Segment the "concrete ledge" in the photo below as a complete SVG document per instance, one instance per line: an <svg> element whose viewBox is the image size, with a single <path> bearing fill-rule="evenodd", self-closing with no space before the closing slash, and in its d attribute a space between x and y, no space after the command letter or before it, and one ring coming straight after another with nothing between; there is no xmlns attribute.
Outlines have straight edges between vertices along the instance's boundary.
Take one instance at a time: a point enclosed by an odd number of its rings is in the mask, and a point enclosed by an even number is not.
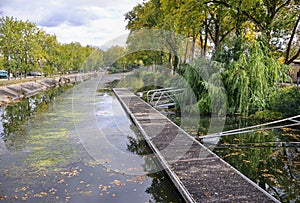
<svg viewBox="0 0 300 203"><path fill-rule="evenodd" d="M47 89L72 83L81 82L95 76L95 73L85 73L83 74L69 75L52 78L46 78L34 81L35 82L28 82L17 84L6 86L0 87L0 105L12 103L24 98L32 96L43 91Z"/></svg>

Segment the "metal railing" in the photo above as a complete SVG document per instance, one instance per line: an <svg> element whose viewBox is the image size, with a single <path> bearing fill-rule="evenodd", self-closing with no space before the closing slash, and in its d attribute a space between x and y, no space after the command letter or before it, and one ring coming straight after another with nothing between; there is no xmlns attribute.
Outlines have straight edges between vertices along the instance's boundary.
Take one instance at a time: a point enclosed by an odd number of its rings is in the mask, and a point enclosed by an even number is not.
<svg viewBox="0 0 300 203"><path fill-rule="evenodd" d="M289 127L296 126L300 125L300 121L295 119L299 119L300 117L300 115L296 115L296 116L291 117L274 121L266 123L253 126L246 127L232 130L217 133L201 136L198 138L202 139L206 139L220 137L233 135L242 134L261 131L277 129L281 128L285 128ZM284 123L287 122L289 123Z"/></svg>
<svg viewBox="0 0 300 203"><path fill-rule="evenodd" d="M167 108L176 104L175 95L183 91L185 89L178 89L171 87L167 88L166 88L151 90L147 91L146 97L147 95L147 102L153 106L153 107L162 108Z"/></svg>

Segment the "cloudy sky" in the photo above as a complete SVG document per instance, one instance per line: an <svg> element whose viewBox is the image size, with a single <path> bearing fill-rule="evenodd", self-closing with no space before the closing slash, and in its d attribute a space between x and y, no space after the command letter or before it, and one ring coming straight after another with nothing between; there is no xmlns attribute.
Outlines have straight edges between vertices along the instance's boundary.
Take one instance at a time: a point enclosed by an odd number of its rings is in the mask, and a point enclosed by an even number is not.
<svg viewBox="0 0 300 203"><path fill-rule="evenodd" d="M124 34L128 34L128 30L125 29L126 23L124 19L124 14L130 10L139 3L143 3L143 0L0 0L0 9L2 16L12 16L20 20L28 20L35 23L49 34L55 34L61 43L79 42L83 45L89 45L102 46L111 41L116 41L115 38L124 38Z"/></svg>

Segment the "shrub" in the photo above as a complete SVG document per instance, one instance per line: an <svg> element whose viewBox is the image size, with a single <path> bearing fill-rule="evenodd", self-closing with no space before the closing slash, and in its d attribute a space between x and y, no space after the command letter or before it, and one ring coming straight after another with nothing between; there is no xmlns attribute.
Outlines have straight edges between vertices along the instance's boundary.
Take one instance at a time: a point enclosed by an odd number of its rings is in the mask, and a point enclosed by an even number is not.
<svg viewBox="0 0 300 203"><path fill-rule="evenodd" d="M282 117L282 113L278 112L276 112L268 110L262 110L264 111L259 111L254 114L251 115L250 118L257 119L265 121L269 121L281 119Z"/></svg>
<svg viewBox="0 0 300 203"><path fill-rule="evenodd" d="M294 116L299 114L300 110L300 89L296 87L284 87L286 88L281 88L278 92L278 93L271 101L269 109L273 111L283 113L281 114L285 117L289 117Z"/></svg>
<svg viewBox="0 0 300 203"><path fill-rule="evenodd" d="M124 88L122 87L130 88L134 91L135 91L143 87L144 83L139 79L135 77L129 77L131 76L127 77L121 80L120 81L117 86L117 87L121 87Z"/></svg>

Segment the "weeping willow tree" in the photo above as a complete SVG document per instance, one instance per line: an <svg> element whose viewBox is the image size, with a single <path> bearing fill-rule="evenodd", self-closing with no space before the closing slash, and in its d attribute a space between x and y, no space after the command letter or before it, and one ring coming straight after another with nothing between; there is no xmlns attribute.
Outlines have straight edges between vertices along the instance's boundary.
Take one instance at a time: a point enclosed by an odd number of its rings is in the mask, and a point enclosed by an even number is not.
<svg viewBox="0 0 300 203"><path fill-rule="evenodd" d="M181 88L185 88L185 90L178 99L180 104L187 103L185 110L192 112L208 113L227 114L239 114L246 115L263 110L268 109L273 97L275 96L279 89L279 83L283 81L287 81L288 77L286 73L288 72L288 66L279 64L276 60L271 57L270 52L262 42L258 40L240 47L239 52L230 57L226 60L211 61L204 59L196 59L189 64L182 67L184 80L174 79L172 85ZM196 101L190 101L191 95L195 95Z"/></svg>
<svg viewBox="0 0 300 203"><path fill-rule="evenodd" d="M278 62L268 55L268 49L259 41L254 41L250 46L241 53L238 59L229 63L223 75L224 83L227 91L228 103L227 113L237 113L245 115L268 108L271 99L276 93L279 88L279 82L287 79L286 78L287 66L280 65Z"/></svg>
<svg viewBox="0 0 300 203"><path fill-rule="evenodd" d="M183 111L205 114L213 114L217 116L226 114L226 91L223 84L221 72L222 66L220 63L212 62L206 59L199 58L186 65L181 69L185 71L183 71L182 78L175 77L172 82L172 86L179 88L184 88L185 90L178 98L178 103L185 107Z"/></svg>

